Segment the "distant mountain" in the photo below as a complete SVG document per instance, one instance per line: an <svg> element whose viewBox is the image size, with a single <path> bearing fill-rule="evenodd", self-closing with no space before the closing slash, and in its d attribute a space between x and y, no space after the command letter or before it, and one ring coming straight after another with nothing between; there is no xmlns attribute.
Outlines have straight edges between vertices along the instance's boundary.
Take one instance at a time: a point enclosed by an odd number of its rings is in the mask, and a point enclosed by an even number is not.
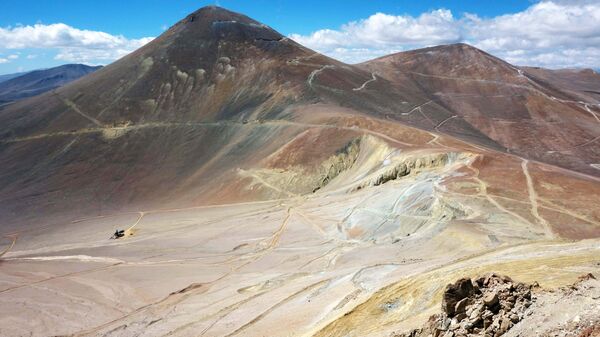
<svg viewBox="0 0 600 337"><path fill-rule="evenodd" d="M59 87L101 68L101 66L89 66L81 64L68 64L52 68L32 71L27 73L3 75L0 79L0 106L21 99L37 95Z"/></svg>
<svg viewBox="0 0 600 337"><path fill-rule="evenodd" d="M600 103L600 74L592 69L558 69L554 70L535 67L522 67L526 72L540 80L551 83L562 90L576 96L580 100L582 100L592 104L596 104Z"/></svg>
<svg viewBox="0 0 600 337"><path fill-rule="evenodd" d="M14 73L10 74L0 75L0 83L4 82L9 80L23 75L27 73L28 72L21 72L17 73Z"/></svg>

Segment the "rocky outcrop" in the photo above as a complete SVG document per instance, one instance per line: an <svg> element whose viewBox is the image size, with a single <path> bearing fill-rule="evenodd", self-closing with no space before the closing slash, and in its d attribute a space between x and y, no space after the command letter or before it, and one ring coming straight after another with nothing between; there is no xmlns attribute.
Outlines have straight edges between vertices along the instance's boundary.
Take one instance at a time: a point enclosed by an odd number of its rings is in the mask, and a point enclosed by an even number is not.
<svg viewBox="0 0 600 337"><path fill-rule="evenodd" d="M318 185L313 189L313 193L325 186L342 172L350 168L357 159L360 149L360 138L356 138L345 146L334 155L329 158L319 167L318 172L320 177Z"/></svg>
<svg viewBox="0 0 600 337"><path fill-rule="evenodd" d="M544 337L600 337L600 282L589 272L582 275L572 284L555 289L545 291L541 289L535 292L535 300L528 309L524 319L510 330L504 337L523 337L527 336Z"/></svg>
<svg viewBox="0 0 600 337"><path fill-rule="evenodd" d="M354 190L359 190L366 187L373 186L378 186L393 180L399 179L414 173L418 173L443 167L461 160L465 160L471 155L467 153L451 152L427 153L420 153L416 152L398 156L398 158L394 158L392 162L384 169L362 181Z"/></svg>
<svg viewBox="0 0 600 337"><path fill-rule="evenodd" d="M422 337L431 336L435 337L483 336L500 337L524 317L526 310L531 304L532 300L531 291L532 285L515 282L508 277L493 274L475 279L461 279L447 286L444 292L442 302L442 313L431 317L424 327L407 333L393 335L393 337Z"/></svg>
<svg viewBox="0 0 600 337"><path fill-rule="evenodd" d="M583 331L581 333L578 337L600 337L600 326L598 325L590 327L587 328Z"/></svg>

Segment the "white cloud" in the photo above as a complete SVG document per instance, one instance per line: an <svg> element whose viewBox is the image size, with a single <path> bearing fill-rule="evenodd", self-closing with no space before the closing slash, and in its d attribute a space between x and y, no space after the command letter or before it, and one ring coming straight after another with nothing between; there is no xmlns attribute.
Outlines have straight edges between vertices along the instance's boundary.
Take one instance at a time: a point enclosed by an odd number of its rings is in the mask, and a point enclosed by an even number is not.
<svg viewBox="0 0 600 337"><path fill-rule="evenodd" d="M586 1L546 1L538 3L519 13L499 16L488 20L477 19L468 21L465 24L469 37L468 41L476 46L504 58L513 63L537 65L549 67L600 67L600 3L594 3Z"/></svg>
<svg viewBox="0 0 600 337"><path fill-rule="evenodd" d="M15 54L12 54L7 57L7 58L11 60L14 60L19 58L19 55Z"/></svg>
<svg viewBox="0 0 600 337"><path fill-rule="evenodd" d="M449 10L440 9L412 17L407 15L401 16L395 16L381 13L377 13L364 20L351 22L342 26L340 30L334 30L326 29L317 31L307 36L291 34L290 37L300 43L319 50L334 50L338 48L345 48L349 50L363 49L368 54L369 50L388 49L403 49L402 46L420 45L425 42L431 44L441 44L453 42L460 39L460 27Z"/></svg>
<svg viewBox="0 0 600 337"><path fill-rule="evenodd" d="M516 64L523 65L535 65L549 67L587 67L600 68L600 2L587 0L555 0L538 2L521 12L489 18L481 18L476 15L466 13L457 19L449 10L441 9L428 12L415 17L404 15L397 16L380 13L375 14L365 19L345 24L338 30L320 30L308 35L291 34L290 37L298 42L330 56L352 63L366 60L387 54L392 50L397 51L448 43L467 42Z"/></svg>
<svg viewBox="0 0 600 337"><path fill-rule="evenodd" d="M36 54L30 54L25 57L28 59L33 59L37 58L38 55Z"/></svg>
<svg viewBox="0 0 600 337"><path fill-rule="evenodd" d="M104 32L78 29L62 23L45 25L41 24L0 28L0 45L7 49L39 48L48 49L58 49L57 59L76 62L105 61L112 61L125 55L149 42L153 38L129 39L121 35L112 35Z"/></svg>
<svg viewBox="0 0 600 337"><path fill-rule="evenodd" d="M358 63L362 61L376 58L383 55L387 55L395 53L402 51L401 49L391 49L383 48L379 49L363 48L343 48L335 48L328 51L327 55L335 59L342 60L349 63Z"/></svg>
<svg viewBox="0 0 600 337"><path fill-rule="evenodd" d="M9 60L5 58L0 58L0 64L7 63L9 62Z"/></svg>

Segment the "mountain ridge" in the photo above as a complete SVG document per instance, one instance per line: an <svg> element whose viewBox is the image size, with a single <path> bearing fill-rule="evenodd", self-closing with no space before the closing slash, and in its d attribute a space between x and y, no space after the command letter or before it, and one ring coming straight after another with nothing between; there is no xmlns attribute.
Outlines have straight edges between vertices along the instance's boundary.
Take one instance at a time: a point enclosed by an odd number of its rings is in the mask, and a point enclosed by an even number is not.
<svg viewBox="0 0 600 337"><path fill-rule="evenodd" d="M89 66L81 64L67 64L51 68L30 71L9 79L0 83L0 104L7 104L30 97L38 95L65 85L101 68L101 66Z"/></svg>
<svg viewBox="0 0 600 337"><path fill-rule="evenodd" d="M22 75L28 72L18 72L16 73L10 73L2 75L0 75L0 83L15 77L17 77Z"/></svg>

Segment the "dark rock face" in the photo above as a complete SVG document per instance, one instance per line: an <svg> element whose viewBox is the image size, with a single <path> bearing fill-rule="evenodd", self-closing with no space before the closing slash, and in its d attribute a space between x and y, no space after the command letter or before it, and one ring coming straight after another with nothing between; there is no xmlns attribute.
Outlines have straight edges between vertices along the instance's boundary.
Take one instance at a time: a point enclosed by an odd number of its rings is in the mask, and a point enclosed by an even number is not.
<svg viewBox="0 0 600 337"><path fill-rule="evenodd" d="M431 317L424 327L404 334L397 334L393 337L412 337L439 336L448 337L471 336L475 335L497 337L502 335L523 318L526 310L531 304L532 299L531 292L532 286L516 282L507 277L491 274L477 279L460 279L453 284L449 284L443 294L442 313Z"/></svg>
<svg viewBox="0 0 600 337"><path fill-rule="evenodd" d="M447 286L446 290L444 293L442 305L442 309L450 315L453 315L458 312L463 311L464 307L467 303L468 299L466 298L473 295L476 289L473 285L470 279L465 279L465 278L457 281L453 284Z"/></svg>

